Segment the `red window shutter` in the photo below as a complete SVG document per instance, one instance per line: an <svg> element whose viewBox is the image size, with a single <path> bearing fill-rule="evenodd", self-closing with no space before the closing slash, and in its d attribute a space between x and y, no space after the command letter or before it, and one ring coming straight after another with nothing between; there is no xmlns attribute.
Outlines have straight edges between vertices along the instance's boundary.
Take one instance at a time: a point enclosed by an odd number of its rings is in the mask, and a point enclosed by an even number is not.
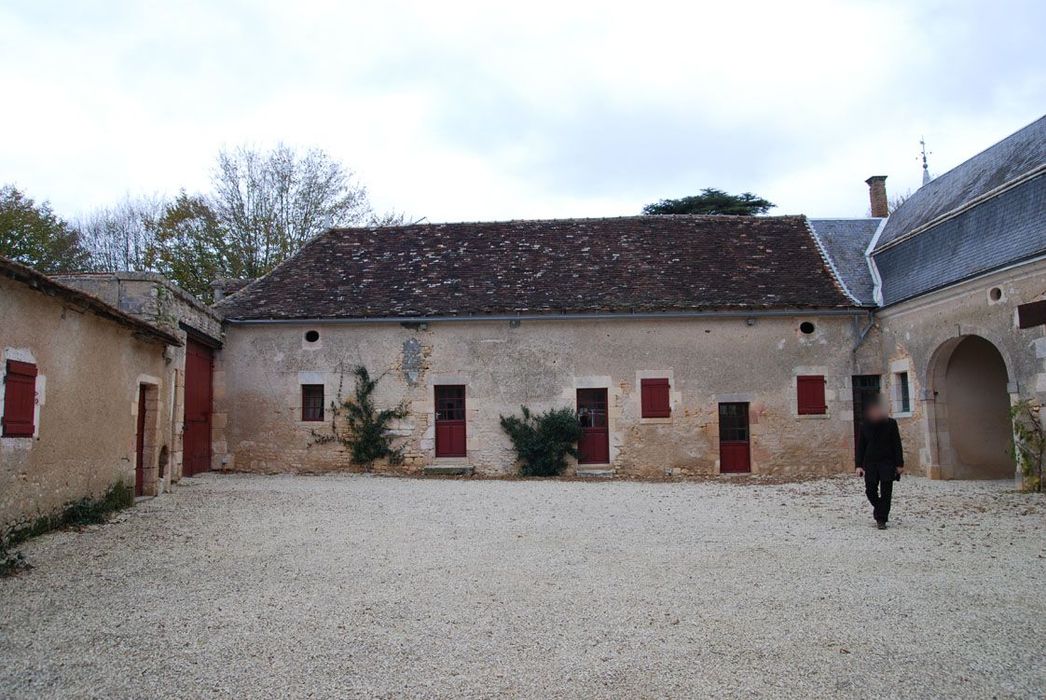
<svg viewBox="0 0 1046 700"><path fill-rule="evenodd" d="M34 432L34 424L36 396L35 387L37 368L34 364L9 360L6 365L4 401L3 426L2 434L6 437L32 437Z"/></svg>
<svg viewBox="0 0 1046 700"><path fill-rule="evenodd" d="M825 381L822 375L805 375L797 377L798 411L799 415L817 415L826 413L825 388Z"/></svg>
<svg viewBox="0 0 1046 700"><path fill-rule="evenodd" d="M652 379L641 379L641 394L642 418L671 417L670 399L670 387L669 380L665 378L656 378Z"/></svg>

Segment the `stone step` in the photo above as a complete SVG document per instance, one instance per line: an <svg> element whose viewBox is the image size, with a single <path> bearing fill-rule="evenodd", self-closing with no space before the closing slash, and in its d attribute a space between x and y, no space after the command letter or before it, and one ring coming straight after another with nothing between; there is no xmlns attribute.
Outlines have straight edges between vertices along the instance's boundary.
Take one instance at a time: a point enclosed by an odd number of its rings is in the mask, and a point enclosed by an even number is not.
<svg viewBox="0 0 1046 700"><path fill-rule="evenodd" d="M426 475L450 476L457 475L471 475L474 469L468 464L457 463L459 464L430 464L423 467L423 473Z"/></svg>
<svg viewBox="0 0 1046 700"><path fill-rule="evenodd" d="M576 471L576 476L586 478L612 478L614 475L614 469L609 467L607 468L578 468Z"/></svg>

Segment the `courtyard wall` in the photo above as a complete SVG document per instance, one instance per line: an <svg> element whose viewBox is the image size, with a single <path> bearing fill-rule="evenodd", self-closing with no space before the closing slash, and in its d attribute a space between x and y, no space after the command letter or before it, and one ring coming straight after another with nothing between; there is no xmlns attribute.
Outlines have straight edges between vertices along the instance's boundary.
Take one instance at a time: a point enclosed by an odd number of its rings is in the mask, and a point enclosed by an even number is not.
<svg viewBox="0 0 1046 700"><path fill-rule="evenodd" d="M170 402L159 399L166 394L165 344L121 324L96 315L88 309L7 278L0 278L0 372L5 372L8 360L33 364L37 367L34 428L33 437L0 437L0 534L41 516L51 514L70 501L86 497L98 497L119 481L133 486L135 478L139 386L146 383L150 388L146 419L146 463L155 484L161 451L171 440ZM3 406L4 387L0 384L0 410Z"/></svg>
<svg viewBox="0 0 1046 700"><path fill-rule="evenodd" d="M860 313L837 316L752 316L643 320L438 321L429 323L230 323L215 370L215 416L222 416L223 433L215 442L229 446L223 461L227 468L255 472L321 472L353 468L339 445L317 444L316 436L329 433L329 423L302 422L302 384L323 384L329 422L331 401L352 391L351 367L361 363L373 374L385 374L376 394L380 407L405 402L410 415L399 427L407 458L403 467L378 466L384 470L416 472L435 462L434 385L463 383L467 388L467 464L479 474L506 475L515 471L514 452L499 425L499 416L519 413L521 404L538 411L559 407L574 407L577 388L598 387L609 389L610 469L624 476L702 475L719 473L718 403L749 402L751 426L751 471L757 474L831 474L853 469L853 419L850 383L853 355L865 317ZM639 381L655 377L669 378L672 414L670 418L641 418ZM824 415L798 415L796 376L824 375L827 410ZM812 334L799 330L803 320L815 324ZM308 330L319 333L316 342L305 340Z"/></svg>
<svg viewBox="0 0 1046 700"><path fill-rule="evenodd" d="M1046 402L1046 327L1018 328L1017 306L1046 298L1046 260L1037 260L970 280L876 311L877 328L858 355L883 376L883 393L890 398L909 454L909 467L933 478L966 478L1000 476L1000 471L978 473L965 467L956 451L972 450L976 441L984 441L986 432L998 432L987 424L1008 420L1001 415L1004 408L981 414L977 410L988 399L947 395L944 379L957 342L973 337L986 339L1000 354L1006 369L1005 392L1010 403L1023 399ZM898 404L898 374L907 371L911 384L911 410L905 413ZM1013 447L993 438L991 447L1000 463L1011 463L1011 475L1016 467L1003 451ZM988 382L991 368L986 365L984 371L961 380L967 384Z"/></svg>
<svg viewBox="0 0 1046 700"><path fill-rule="evenodd" d="M184 403L187 341L190 336L213 348L220 347L223 333L221 318L204 304L157 273L120 271L112 273L85 273L56 275L54 279L90 294L123 311L169 332L181 341L181 346L169 348L167 364L164 369L164 394L161 399L169 405L169 424L164 429L170 436L166 468L156 484L157 493L166 491L183 476ZM225 452L225 445L212 446L212 454L219 454Z"/></svg>

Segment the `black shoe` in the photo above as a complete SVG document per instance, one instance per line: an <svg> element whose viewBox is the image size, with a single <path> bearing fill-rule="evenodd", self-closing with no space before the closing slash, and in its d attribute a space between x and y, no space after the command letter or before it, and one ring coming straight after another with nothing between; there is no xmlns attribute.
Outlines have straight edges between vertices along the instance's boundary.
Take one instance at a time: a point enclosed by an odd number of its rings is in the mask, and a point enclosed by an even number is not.
<svg viewBox="0 0 1046 700"><path fill-rule="evenodd" d="M883 530L887 529L887 525L885 521L877 521L877 529L882 530Z"/></svg>

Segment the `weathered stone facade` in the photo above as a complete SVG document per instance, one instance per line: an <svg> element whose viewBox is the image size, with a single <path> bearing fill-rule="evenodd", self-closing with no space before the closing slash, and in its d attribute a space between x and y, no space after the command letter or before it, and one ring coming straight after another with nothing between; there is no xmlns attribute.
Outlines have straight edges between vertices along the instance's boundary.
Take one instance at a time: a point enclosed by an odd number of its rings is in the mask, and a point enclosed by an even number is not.
<svg viewBox="0 0 1046 700"><path fill-rule="evenodd" d="M909 455L909 466L934 478L1003 478L1015 473L1007 405L1024 397L1046 403L1046 327L1018 329L1016 306L1046 298L1046 261L1041 260L986 275L877 311L877 327L862 345L855 373L882 374L884 395L890 397ZM905 412L897 404L897 379L900 372L907 372L911 383L911 411ZM984 343L975 341L962 345L969 339L983 339Z"/></svg>
<svg viewBox="0 0 1046 700"><path fill-rule="evenodd" d="M377 400L384 407L405 401L411 414L400 426L408 457L402 469L415 473L434 463L434 385L463 383L467 388L467 465L483 475L513 474L515 456L499 422L500 415L519 414L521 404L538 411L575 405L577 388L607 388L609 400L610 466L616 474L631 476L699 475L719 473L718 402L750 403L752 473L786 475L839 473L853 468L852 408L849 387L853 352L867 314L857 311L840 315L783 316L758 314L685 319L601 320L450 321L421 324L379 323L328 323L230 324L216 377L216 412L232 416L224 438L229 447L227 467L258 472L311 472L353 468L341 447L317 444L312 431L329 431L327 423L301 422L301 384L323 384L327 403L352 391L351 366L362 363L373 374L387 372L379 386ZM639 383L644 376L670 379L672 414L670 418L640 418ZM826 415L797 415L796 376L824 375ZM799 330L803 320L815 324L810 335ZM307 331L318 330L319 339L311 343L304 338Z"/></svg>
<svg viewBox="0 0 1046 700"><path fill-rule="evenodd" d="M147 491L154 494L162 448L170 443L171 403L158 398L171 392L166 366L170 358L167 342L130 323L120 323L93 311L93 307L48 290L44 293L20 281L0 276L0 373L4 372L8 360L36 365L34 435L30 437L0 437L0 534L60 509L65 503L85 497L98 497L117 482L134 485L140 389L146 390L145 454L153 486ZM4 404L4 386L0 384L0 410Z"/></svg>
<svg viewBox="0 0 1046 700"><path fill-rule="evenodd" d="M185 372L186 366L186 342L190 335L214 347L220 347L223 332L221 319L205 305L158 274L144 272L118 272L57 275L54 279L85 292L126 313L168 331L181 340L181 346L172 348L163 373L165 392L161 398L169 407L169 425L165 425L165 433L169 435L165 468L150 491L163 492L182 477L183 453ZM213 444L213 455L222 455L226 448L224 444ZM212 426L223 423L226 416L212 416ZM213 458L212 468L220 467L221 456Z"/></svg>

